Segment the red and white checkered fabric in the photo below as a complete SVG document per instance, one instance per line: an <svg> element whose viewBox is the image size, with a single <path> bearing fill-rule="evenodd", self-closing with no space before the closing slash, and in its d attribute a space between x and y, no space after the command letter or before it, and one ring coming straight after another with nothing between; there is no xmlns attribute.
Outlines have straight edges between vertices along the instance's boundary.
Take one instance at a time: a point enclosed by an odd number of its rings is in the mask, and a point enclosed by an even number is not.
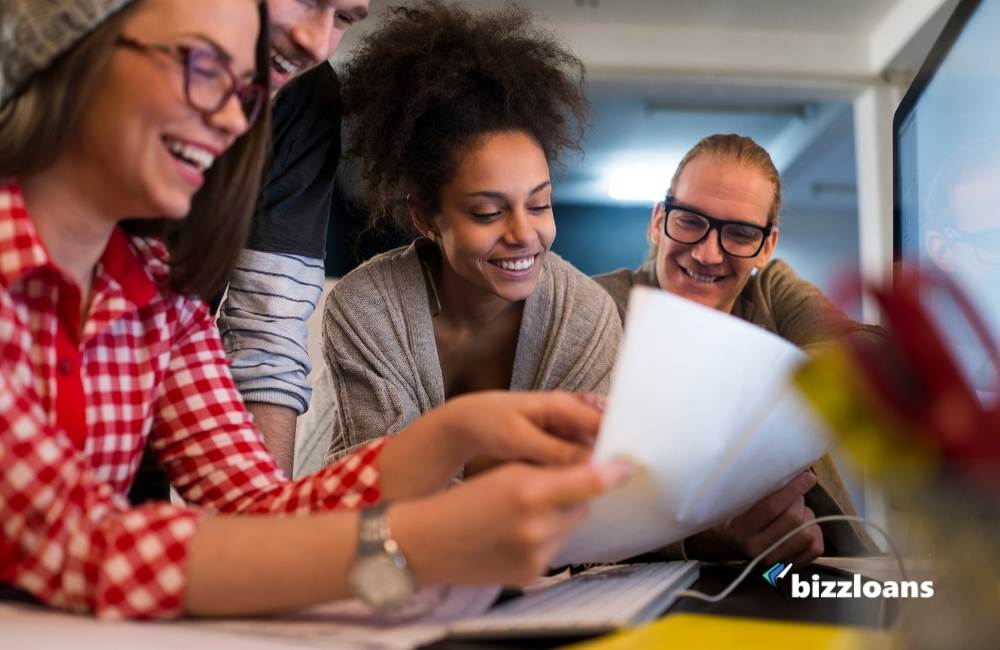
<svg viewBox="0 0 1000 650"><path fill-rule="evenodd" d="M168 272L165 249L156 241L130 237L116 230L98 266L88 317L80 328L80 291L52 262L36 232L17 185L0 183L0 581L22 588L51 605L112 618L151 618L181 615L186 549L205 512L298 514L364 505L380 499L375 461L383 445L374 444L304 480L287 482L262 442L232 382L218 332L204 303L163 289ZM197 508L162 503L132 509L125 498L148 438L179 493Z"/></svg>

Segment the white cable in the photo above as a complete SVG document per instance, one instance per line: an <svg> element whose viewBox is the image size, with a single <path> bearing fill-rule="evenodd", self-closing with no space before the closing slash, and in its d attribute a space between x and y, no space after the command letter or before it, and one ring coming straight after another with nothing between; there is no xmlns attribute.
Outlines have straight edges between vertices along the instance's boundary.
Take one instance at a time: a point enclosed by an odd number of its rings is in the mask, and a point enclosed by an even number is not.
<svg viewBox="0 0 1000 650"><path fill-rule="evenodd" d="M900 554L886 530L877 524L856 516L846 515L826 515L802 524L791 530L754 558L746 567L741 574L730 583L725 589L713 596L694 590L687 589L676 592L677 598L686 597L698 599L711 603L717 603L730 595L764 557L776 549L793 536L805 528L825 522L838 521L851 521L859 523L876 530L885 538L891 551L897 562L902 580L907 581L907 574ZM880 617L884 626L884 599L880 611Z"/></svg>

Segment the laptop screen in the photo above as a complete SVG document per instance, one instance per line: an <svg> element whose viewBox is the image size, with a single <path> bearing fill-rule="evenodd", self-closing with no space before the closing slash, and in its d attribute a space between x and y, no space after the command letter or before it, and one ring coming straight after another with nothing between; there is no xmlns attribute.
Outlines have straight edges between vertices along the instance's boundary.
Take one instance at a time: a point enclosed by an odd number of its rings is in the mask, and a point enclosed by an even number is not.
<svg viewBox="0 0 1000 650"><path fill-rule="evenodd" d="M1000 339L1000 62L1000 0L961 2L896 113L894 124L894 170L895 254L897 262L944 271L966 292L984 319L994 339ZM934 311L971 384L985 397L994 393L997 383L994 370L978 340L956 306L939 304Z"/></svg>

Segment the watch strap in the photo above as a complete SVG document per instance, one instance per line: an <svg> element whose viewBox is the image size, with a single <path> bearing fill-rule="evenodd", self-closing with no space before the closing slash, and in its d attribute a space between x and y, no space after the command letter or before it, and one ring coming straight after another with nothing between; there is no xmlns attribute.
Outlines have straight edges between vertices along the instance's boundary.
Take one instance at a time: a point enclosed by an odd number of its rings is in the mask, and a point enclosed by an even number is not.
<svg viewBox="0 0 1000 650"><path fill-rule="evenodd" d="M359 519L358 547L358 555L362 557L378 553L387 552L386 542L391 540L391 534L387 512L390 502L385 501L362 509Z"/></svg>

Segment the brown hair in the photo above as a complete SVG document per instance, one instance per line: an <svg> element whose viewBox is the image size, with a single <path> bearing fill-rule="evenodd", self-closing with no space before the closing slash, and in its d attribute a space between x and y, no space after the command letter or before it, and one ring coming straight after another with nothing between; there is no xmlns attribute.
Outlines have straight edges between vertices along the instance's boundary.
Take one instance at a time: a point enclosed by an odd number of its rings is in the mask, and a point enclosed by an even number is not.
<svg viewBox="0 0 1000 650"><path fill-rule="evenodd" d="M405 198L409 197L431 212L438 210L441 188L452 178L466 149L485 134L517 130L533 136L550 161L559 161L561 152L567 148L578 149L588 106L582 90L583 64L548 34L534 27L528 10L514 6L498 11L474 14L460 6L431 0L387 8L378 28L366 38L346 66L343 88L345 114L350 118L347 152L360 160L362 186L371 203L371 226L390 215L407 231L411 226Z"/></svg>
<svg viewBox="0 0 1000 650"><path fill-rule="evenodd" d="M705 137L686 153L676 169L670 184L669 195L673 197L682 172L689 162L700 156L712 156L722 160L741 164L761 172L774 188L772 205L768 215L768 225L774 225L778 223L782 203L780 175L767 151L751 138L735 134L716 134Z"/></svg>
<svg viewBox="0 0 1000 650"><path fill-rule="evenodd" d="M187 218L179 222L166 219L136 219L120 222L123 228L132 234L161 238L170 250L170 285L173 290L210 299L222 291L238 256L245 244L266 161L270 127L270 106L265 106L257 122L207 172L204 185L195 195ZM113 16L57 59L51 66L35 75L0 111L0 178L16 178L38 173L55 162L75 128L97 81L104 72L128 14L141 3L136 3ZM269 88L269 41L266 3L259 2L261 29L256 48L256 82Z"/></svg>

